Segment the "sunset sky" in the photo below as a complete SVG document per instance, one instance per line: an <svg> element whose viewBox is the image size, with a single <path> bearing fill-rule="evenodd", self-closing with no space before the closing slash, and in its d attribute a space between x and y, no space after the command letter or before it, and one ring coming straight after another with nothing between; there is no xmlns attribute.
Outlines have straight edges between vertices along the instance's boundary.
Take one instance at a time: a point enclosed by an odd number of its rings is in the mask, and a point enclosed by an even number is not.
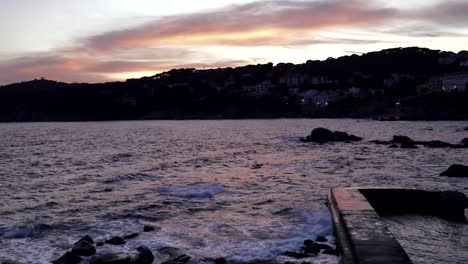
<svg viewBox="0 0 468 264"><path fill-rule="evenodd" d="M289 0L281 1L212 0L45 0L0 0L0 85L43 77L66 82L100 82L146 76L174 68L188 67L211 68L273 62L285 62L302 63L310 59L323 59L396 47L418 46L457 52L468 48L468 0L439 1L435 0L315 0L309 1Z"/></svg>

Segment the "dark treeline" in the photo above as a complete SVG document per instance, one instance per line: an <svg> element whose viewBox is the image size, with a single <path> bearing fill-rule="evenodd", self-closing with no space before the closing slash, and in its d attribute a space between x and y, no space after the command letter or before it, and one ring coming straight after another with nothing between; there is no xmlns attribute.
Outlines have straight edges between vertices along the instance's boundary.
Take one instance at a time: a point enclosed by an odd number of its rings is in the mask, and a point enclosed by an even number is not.
<svg viewBox="0 0 468 264"><path fill-rule="evenodd" d="M0 87L0 121L66 121L95 120L164 119L215 118L325 117L361 117L396 116L407 119L468 119L468 95L465 87L446 91L438 91L437 85L423 86L433 80L441 84L440 78L452 74L467 74L468 52L452 53L420 48L397 48L388 50L319 61L309 61L298 65L281 63L275 66L271 63L233 68L224 68L204 70L188 69L176 69L153 76L119 82L95 84L74 83L70 84L43 79L7 85Z"/></svg>

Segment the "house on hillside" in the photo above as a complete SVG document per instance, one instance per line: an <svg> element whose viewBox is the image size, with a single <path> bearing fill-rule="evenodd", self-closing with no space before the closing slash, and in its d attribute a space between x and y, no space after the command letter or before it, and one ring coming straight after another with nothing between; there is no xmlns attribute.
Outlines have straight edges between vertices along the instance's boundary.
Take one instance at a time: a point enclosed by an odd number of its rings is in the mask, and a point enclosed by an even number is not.
<svg viewBox="0 0 468 264"><path fill-rule="evenodd" d="M417 86L416 89L418 94L438 93L445 92L451 92L456 91L461 92L465 92L468 84L468 73L458 73L454 74L433 77L425 83Z"/></svg>
<svg viewBox="0 0 468 264"><path fill-rule="evenodd" d="M274 86L271 82L272 81L267 80L255 85L249 85L243 86L243 90L248 96L252 96L259 97L264 96L270 93L270 90L275 87Z"/></svg>

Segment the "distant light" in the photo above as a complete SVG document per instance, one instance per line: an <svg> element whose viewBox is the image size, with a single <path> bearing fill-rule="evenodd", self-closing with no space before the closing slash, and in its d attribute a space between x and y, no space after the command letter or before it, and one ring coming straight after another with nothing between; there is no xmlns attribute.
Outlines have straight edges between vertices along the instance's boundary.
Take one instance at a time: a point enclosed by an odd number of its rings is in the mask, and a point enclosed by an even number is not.
<svg viewBox="0 0 468 264"><path fill-rule="evenodd" d="M400 102L396 102L396 105L399 106L400 104Z"/></svg>

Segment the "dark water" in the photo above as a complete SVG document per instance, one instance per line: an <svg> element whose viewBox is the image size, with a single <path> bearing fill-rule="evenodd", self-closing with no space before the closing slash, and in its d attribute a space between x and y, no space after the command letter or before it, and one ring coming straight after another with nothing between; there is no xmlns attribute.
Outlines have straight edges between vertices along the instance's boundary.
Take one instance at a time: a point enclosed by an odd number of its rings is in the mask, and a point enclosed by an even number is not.
<svg viewBox="0 0 468 264"><path fill-rule="evenodd" d="M247 121L149 121L125 122L0 124L0 257L31 263L47 263L63 253L83 234L89 234L98 239L140 231L145 223L162 228L156 232L143 234L121 247L104 247L101 251L131 251L142 243L154 251L165 246L174 246L194 257L195 263L207 257L226 257L231 261L247 261L277 258L285 250L298 250L304 239L324 235L333 240L330 216L324 203L327 190L335 186L400 186L442 190L449 189L468 193L468 182L464 179L440 177L439 173L453 163L468 163L467 149L393 149L367 142L376 139L389 139L395 134L403 134L419 140L437 139L455 143L468 136L463 122L377 122L365 120L251 120ZM299 142L298 137L306 135L314 128L319 126L345 131L364 137L364 142L317 145ZM329 256L321 256L308 262L315 263L337 263L337 259ZM166 256L157 255L158 261Z"/></svg>

